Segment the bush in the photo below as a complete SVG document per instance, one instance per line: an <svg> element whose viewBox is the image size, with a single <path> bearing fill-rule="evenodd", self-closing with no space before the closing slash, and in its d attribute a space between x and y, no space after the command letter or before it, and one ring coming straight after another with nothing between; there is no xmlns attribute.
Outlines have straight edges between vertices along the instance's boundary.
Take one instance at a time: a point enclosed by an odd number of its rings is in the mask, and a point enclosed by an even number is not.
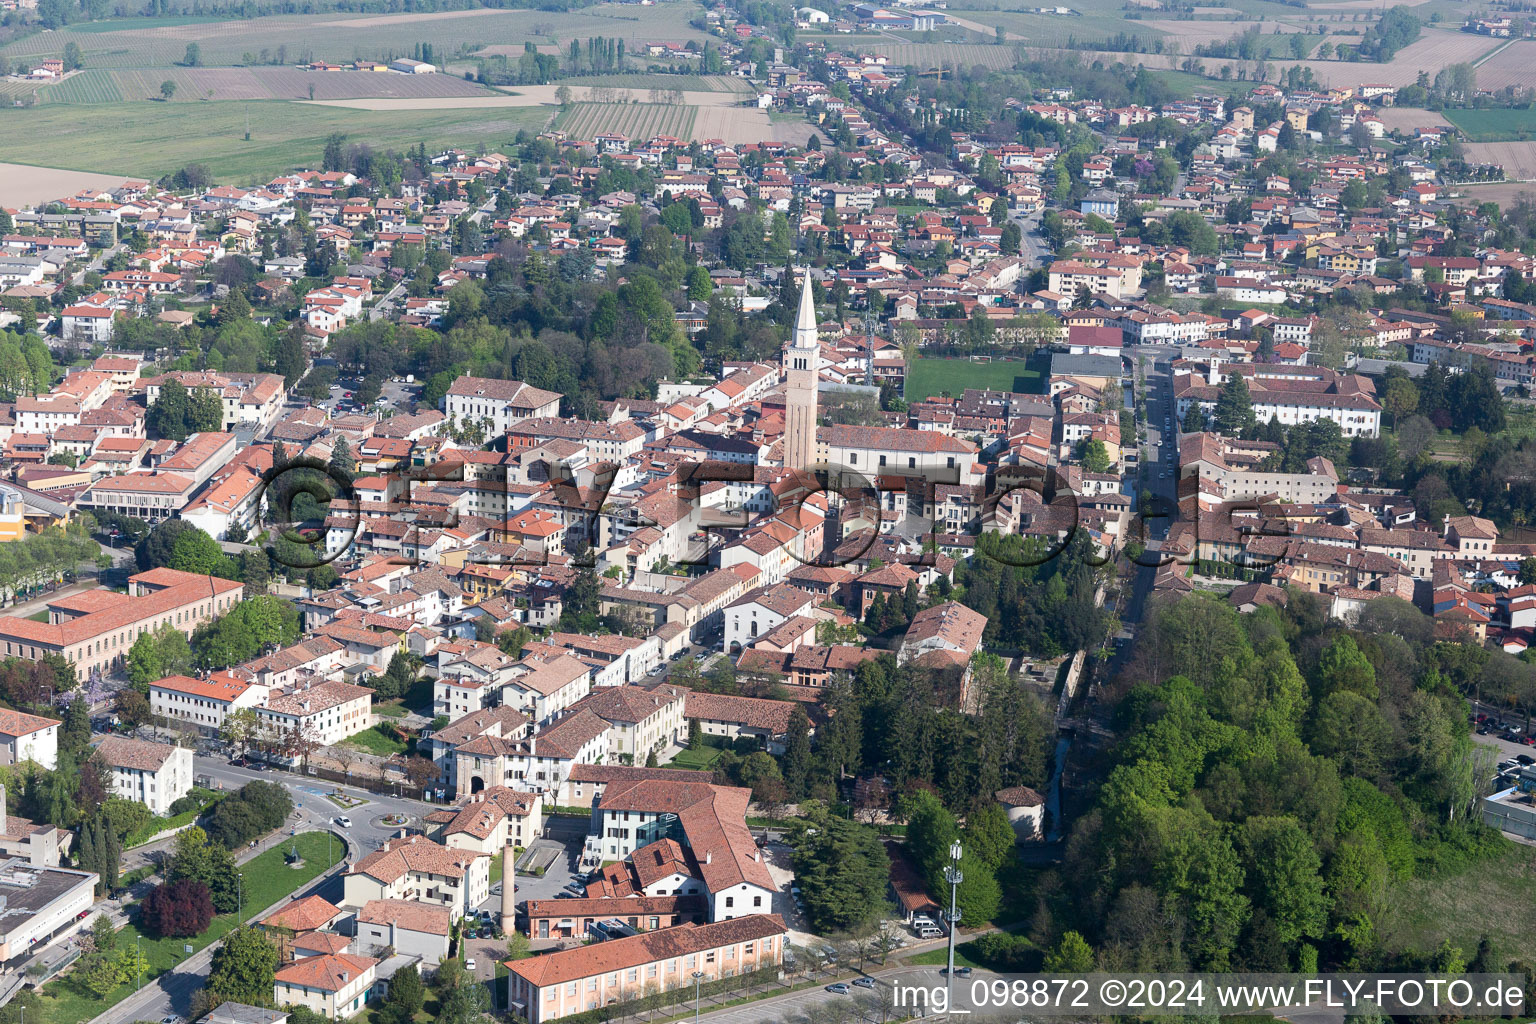
<svg viewBox="0 0 1536 1024"><path fill-rule="evenodd" d="M190 795L175 800L169 808L170 816L174 817L183 814L197 811L201 806L201 801Z"/></svg>
<svg viewBox="0 0 1536 1024"><path fill-rule="evenodd" d="M209 928L215 913L208 887L201 882L190 879L183 879L161 885L152 891L141 903L140 921L148 930L161 937L193 937Z"/></svg>
<svg viewBox="0 0 1536 1024"><path fill-rule="evenodd" d="M275 783L252 781L232 796L225 799L209 814L204 828L209 838L223 845L227 849L235 849L265 833L281 826L293 808L292 799L284 787Z"/></svg>

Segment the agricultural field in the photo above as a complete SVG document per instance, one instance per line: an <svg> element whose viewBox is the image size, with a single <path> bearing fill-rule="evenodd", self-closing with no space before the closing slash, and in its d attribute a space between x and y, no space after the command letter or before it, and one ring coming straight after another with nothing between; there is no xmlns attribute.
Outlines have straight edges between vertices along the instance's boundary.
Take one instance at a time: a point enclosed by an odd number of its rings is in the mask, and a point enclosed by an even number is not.
<svg viewBox="0 0 1536 1024"><path fill-rule="evenodd" d="M352 71L312 72L290 67L256 67L252 68L189 68L121 70L86 69L40 91L38 100L51 103L99 103L160 98L161 82L172 81L176 87L172 103L209 100L344 99L371 97L428 98L489 95L487 88L446 74L416 75Z"/></svg>
<svg viewBox="0 0 1536 1024"><path fill-rule="evenodd" d="M599 133L620 132L634 139L648 139L658 135L668 135L680 138L693 138L696 108L684 105L639 103L619 104L582 102L572 104L562 115L558 123L560 128L577 138L590 139Z"/></svg>
<svg viewBox="0 0 1536 1024"><path fill-rule="evenodd" d="M1497 90L1510 86L1528 86L1532 80L1532 68L1536 63L1536 41L1512 41L1476 66L1477 84L1480 89Z"/></svg>
<svg viewBox="0 0 1536 1024"><path fill-rule="evenodd" d="M213 102L194 104L127 100L110 104L43 104L30 108L0 108L0 136L6 139L5 157L15 162L128 177L156 179L189 163L202 163L221 182L240 184L262 183L287 170L319 166L327 135L336 132L380 148L406 149L424 141L429 147L503 148L520 129L542 127L550 112L537 107L512 107L494 110L397 110L374 112L287 101ZM249 118L250 140L244 138Z"/></svg>
<svg viewBox="0 0 1536 1024"><path fill-rule="evenodd" d="M1507 179L1519 181L1536 181L1536 141L1498 142L1469 143L1463 146L1466 160L1473 163L1501 165Z"/></svg>
<svg viewBox="0 0 1536 1024"><path fill-rule="evenodd" d="M980 65L996 70L1008 69L1018 62L1018 49L1014 46L991 44L919 43L896 44L876 43L858 48L885 53L896 66L924 69L935 67L969 67Z"/></svg>
<svg viewBox="0 0 1536 1024"><path fill-rule="evenodd" d="M512 46L520 53L524 42L553 45L594 36L619 37L632 43L659 36L680 41L703 37L686 23L699 10L695 3L685 1L647 9L606 3L573 12L493 9L393 15L282 15L243 19L119 19L75 25L18 39L0 50L9 59L59 56L68 42L76 42L84 52L87 68L167 68L182 60L188 43L197 42L205 66L245 64L248 53L260 61L278 61L280 47L284 51L280 63L293 64L309 59L343 62L358 58L409 55L417 43L431 44L439 62L491 46Z"/></svg>
<svg viewBox="0 0 1536 1024"><path fill-rule="evenodd" d="M1040 372L1029 368L1029 364L1023 361L973 362L963 358L918 358L908 372L905 388L907 402L916 402L945 392L957 397L967 388L987 388L1018 393L1035 393L1040 390L1042 379Z"/></svg>
<svg viewBox="0 0 1536 1024"><path fill-rule="evenodd" d="M1536 139L1536 110L1499 108L1495 109L1454 109L1445 111L1445 117L1474 143L1494 143Z"/></svg>
<svg viewBox="0 0 1536 1024"><path fill-rule="evenodd" d="M1450 122L1443 113L1419 108L1389 106L1380 108L1375 112L1388 130L1410 133L1416 128L1429 128L1449 126Z"/></svg>
<svg viewBox="0 0 1536 1024"><path fill-rule="evenodd" d="M1497 183L1459 186L1455 201L1464 206L1475 206L1484 202L1494 202L1505 208L1520 199L1536 204L1536 183L1526 182L1506 181Z"/></svg>
<svg viewBox="0 0 1536 1024"><path fill-rule="evenodd" d="M983 34L992 35L999 26L1010 36L1033 45L1048 46L1065 46L1069 40L1090 41L1105 39L1122 33L1147 39L1162 38L1165 34L1144 21L1124 18L1118 10L1088 11L1081 17L1042 15L1011 10L961 9L950 7L946 12L982 28Z"/></svg>
<svg viewBox="0 0 1536 1024"><path fill-rule="evenodd" d="M681 75L633 73L587 76L562 80L578 95L583 87L601 87L622 88L644 93L651 89L717 92L745 96L755 92L751 82L744 78L731 75Z"/></svg>
<svg viewBox="0 0 1536 1024"><path fill-rule="evenodd" d="M126 176L73 171L49 167L36 167L0 162L0 207L15 208L47 202L86 188L116 188L122 184Z"/></svg>

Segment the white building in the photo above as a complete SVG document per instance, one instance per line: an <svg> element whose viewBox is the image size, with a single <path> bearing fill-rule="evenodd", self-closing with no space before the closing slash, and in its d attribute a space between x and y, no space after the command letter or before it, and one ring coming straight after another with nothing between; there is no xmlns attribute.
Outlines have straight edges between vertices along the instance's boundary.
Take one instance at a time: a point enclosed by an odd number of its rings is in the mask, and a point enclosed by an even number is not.
<svg viewBox="0 0 1536 1024"><path fill-rule="evenodd" d="M378 850L359 861L345 874L343 907L360 909L373 900L402 900L447 908L455 920L471 913L489 897L490 856L463 849L444 847L418 836L386 841Z"/></svg>
<svg viewBox="0 0 1536 1024"><path fill-rule="evenodd" d="M305 687L301 686L282 694L273 696L256 708L258 719L267 733L272 736L301 735L323 746L328 746L364 731L374 723L371 707L374 690L342 681L331 681Z"/></svg>
<svg viewBox="0 0 1536 1024"><path fill-rule="evenodd" d="M156 815L169 817L171 804L191 792L194 777L193 756L191 749L165 744L147 742L124 737L108 736L98 745L94 756L106 766L110 773L113 794L143 804Z"/></svg>
<svg viewBox="0 0 1536 1024"><path fill-rule="evenodd" d="M217 733L229 713L244 708L254 708L264 700L269 692L268 687L243 681L227 673L214 673L203 680L184 676L169 676L150 685L151 714L157 719L169 719L189 723L205 733Z"/></svg>
<svg viewBox="0 0 1536 1024"><path fill-rule="evenodd" d="M449 421L464 425L486 423L488 436L505 432L524 419L558 416L561 395L517 381L462 376L453 382L443 400L443 409Z"/></svg>
<svg viewBox="0 0 1536 1024"><path fill-rule="evenodd" d="M375 980L378 961L372 958L343 953L303 957L276 972L273 990L273 1003L279 1006L303 1006L329 1019L341 1019L353 1016L363 1009Z"/></svg>
<svg viewBox="0 0 1536 1024"><path fill-rule="evenodd" d="M59 721L6 709L0 709L0 764L11 765L31 760L47 770L54 770L57 764L57 750Z"/></svg>

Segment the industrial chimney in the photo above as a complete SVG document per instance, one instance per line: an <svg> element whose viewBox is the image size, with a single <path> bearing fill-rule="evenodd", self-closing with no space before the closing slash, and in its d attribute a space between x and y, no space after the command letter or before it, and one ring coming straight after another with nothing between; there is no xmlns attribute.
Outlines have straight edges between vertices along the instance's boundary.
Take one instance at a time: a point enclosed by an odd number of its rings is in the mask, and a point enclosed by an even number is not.
<svg viewBox="0 0 1536 1024"><path fill-rule="evenodd" d="M502 881L501 910L501 930L504 936L510 937L516 928L515 895L515 846L509 837L504 850L504 860Z"/></svg>

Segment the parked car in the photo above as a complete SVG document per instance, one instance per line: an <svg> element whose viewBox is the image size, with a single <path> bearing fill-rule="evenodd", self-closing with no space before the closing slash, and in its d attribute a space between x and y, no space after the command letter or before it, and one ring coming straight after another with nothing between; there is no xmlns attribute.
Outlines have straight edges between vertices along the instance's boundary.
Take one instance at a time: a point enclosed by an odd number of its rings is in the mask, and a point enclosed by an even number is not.
<svg viewBox="0 0 1536 1024"><path fill-rule="evenodd" d="M837 994L848 994L852 992L850 986L844 983L834 983L824 987L826 991Z"/></svg>
<svg viewBox="0 0 1536 1024"><path fill-rule="evenodd" d="M873 989L876 984L874 979L869 977L860 977L853 980L852 984L856 986L868 989Z"/></svg>
<svg viewBox="0 0 1536 1024"><path fill-rule="evenodd" d="M464 967L466 971L472 972L476 970L476 960L472 958L467 958L464 962Z"/></svg>

